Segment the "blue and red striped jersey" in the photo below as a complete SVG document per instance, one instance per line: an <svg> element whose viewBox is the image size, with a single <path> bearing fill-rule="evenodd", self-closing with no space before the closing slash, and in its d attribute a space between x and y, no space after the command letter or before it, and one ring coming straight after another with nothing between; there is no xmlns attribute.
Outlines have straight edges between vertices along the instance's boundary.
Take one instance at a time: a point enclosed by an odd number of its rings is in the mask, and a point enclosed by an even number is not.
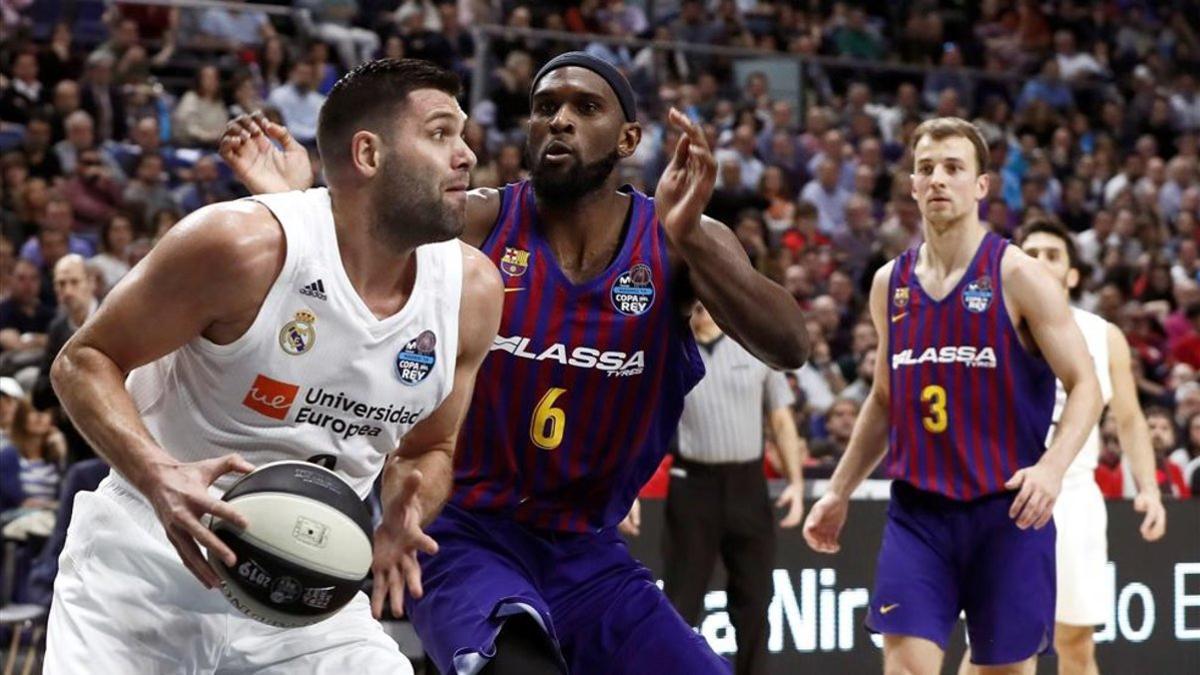
<svg viewBox="0 0 1200 675"><path fill-rule="evenodd" d="M607 269L595 278L576 285L565 276L542 235L531 185L527 181L507 186L502 192L501 215L482 249L500 269L507 291L499 335L481 369L457 449L452 502L465 508L511 513L517 521L539 529L580 532L614 526L625 516L638 492L655 471L678 424L686 394L703 375L703 366L690 330L671 291L666 235L657 221L652 198L626 187L631 204L622 245Z"/></svg>
<svg viewBox="0 0 1200 675"><path fill-rule="evenodd" d="M1044 358L1029 352L1021 343L1004 302L1000 264L1009 242L992 233L986 234L958 285L942 300L932 299L921 286L915 271L919 248L910 249L896 259L889 283L888 324L890 372L890 445L885 467L888 476L955 499L965 500L1005 491L1004 483L1019 469L1035 464L1043 453L1055 400L1055 376Z"/></svg>

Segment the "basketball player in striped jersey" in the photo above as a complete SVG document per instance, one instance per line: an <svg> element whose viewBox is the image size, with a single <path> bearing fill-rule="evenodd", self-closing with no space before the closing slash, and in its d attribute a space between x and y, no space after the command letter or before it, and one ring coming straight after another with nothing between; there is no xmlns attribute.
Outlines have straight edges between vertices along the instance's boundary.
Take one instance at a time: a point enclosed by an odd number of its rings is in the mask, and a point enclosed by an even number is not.
<svg viewBox="0 0 1200 675"><path fill-rule="evenodd" d="M980 225L978 204L988 192L987 147L976 127L959 118L935 118L922 123L912 134L914 166L912 194L923 216L924 244L907 251L875 274L869 308L882 342L874 385L826 494L814 505L803 532L815 551L836 553L851 493L884 457L893 489L867 620L868 628L884 635L885 673L939 673L947 641L960 611L965 611L975 664L985 673L1033 673L1037 655L1052 646L1055 608L1055 533L1051 516L1064 474L1099 417L1101 405L1097 381L1084 341L1061 292L1042 265ZM1053 443L1046 447L1058 376L1068 394Z"/></svg>
<svg viewBox="0 0 1200 675"><path fill-rule="evenodd" d="M455 479L449 503L428 531L441 550L422 559L423 598L411 598L407 608L424 646L443 673L727 673L731 668L677 614L646 568L633 560L616 530L640 489L655 470L678 423L686 393L704 373L686 317L696 295L725 331L762 361L780 368L801 365L809 350L802 313L784 289L756 273L728 226L701 216L716 181L715 161L700 128L675 110L669 120L683 135L652 199L621 183L615 165L633 153L642 139L630 85L612 65L577 51L551 59L533 81L527 152L533 180L471 193L464 240L481 248L502 269L506 295L500 334L482 369L457 453ZM256 191L286 188L290 141L281 130L255 118L236 121L222 142L236 172ZM267 137L282 139L282 152L271 149ZM247 172L241 166L268 167L271 171Z"/></svg>
<svg viewBox="0 0 1200 675"><path fill-rule="evenodd" d="M189 215L125 278L63 349L51 370L55 389L75 424L114 469L95 493L79 493L62 555L48 627L47 673L232 673L365 672L412 673L411 666L371 614L370 603L362 592L330 619L304 628L276 629L243 616L213 589L219 580L200 550L204 547L252 583L268 583L250 558L242 561L200 521L207 513L245 526L244 518L215 496L240 472L280 459L321 459L365 498L382 470L384 514L374 537L375 606L390 592L399 605L403 577L417 580L416 552L437 550L421 528L440 504L422 486L450 481L451 455L478 369L497 331L502 293L498 272L484 256L454 240L464 225L467 177L475 156L459 137L466 117L457 104L458 77L424 62L398 60L361 65L339 80L321 109L317 133L331 187L212 205ZM292 601L319 610L323 598L306 592Z"/></svg>
<svg viewBox="0 0 1200 675"><path fill-rule="evenodd" d="M1100 435L1098 427L1092 429L1083 448L1065 473L1062 491L1053 511L1057 533L1057 592L1055 642L1060 675L1095 675L1099 672L1095 657L1094 629L1108 620L1114 604L1114 585L1107 573L1107 511L1094 475L1100 452ZM1099 316L1074 307L1072 313L1084 337L1093 362L1102 397L1116 421L1120 443L1139 488L1134 504L1136 510L1146 514L1139 530L1147 543L1159 540L1165 533L1166 515L1155 478L1155 460L1147 423L1140 407L1132 372L1130 349L1122 331ZM1020 248L1044 264L1067 297L1080 281L1076 248L1071 235L1060 223L1040 218L1022 225ZM1054 424L1060 419L1066 395L1061 383L1057 386ZM961 673L976 672L965 660Z"/></svg>

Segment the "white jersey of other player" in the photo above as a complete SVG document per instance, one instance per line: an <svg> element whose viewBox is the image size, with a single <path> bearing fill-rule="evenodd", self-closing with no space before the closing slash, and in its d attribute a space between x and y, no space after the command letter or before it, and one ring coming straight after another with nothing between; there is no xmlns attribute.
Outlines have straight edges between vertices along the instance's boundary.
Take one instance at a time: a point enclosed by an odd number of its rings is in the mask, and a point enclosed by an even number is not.
<svg viewBox="0 0 1200 675"><path fill-rule="evenodd" d="M433 412L451 391L458 349L458 323L462 286L462 249L457 239L417 248L416 278L411 296L400 312L379 321L351 286L340 257L327 189L254 196L274 214L286 234L286 260L251 327L237 341L220 346L199 336L173 353L131 372L126 385L151 434L163 448L182 461L191 462L237 452L256 467L280 459L310 460L319 455L364 498L405 432ZM217 485L224 490L235 477L227 474Z"/></svg>
<svg viewBox="0 0 1200 675"><path fill-rule="evenodd" d="M1107 406L1112 397L1112 382L1110 373L1108 341L1107 332L1109 323L1098 315L1076 308L1072 308L1074 318L1084 337L1087 348L1093 360L1097 377L1099 381L1103 403ZM1098 464L1101 444L1099 424L1091 430L1086 441L1065 474L1063 481L1064 488L1084 480L1094 481L1094 471ZM1066 400L1066 394L1062 382L1057 382L1055 409L1053 413L1050 435L1047 439L1047 445L1056 431Z"/></svg>

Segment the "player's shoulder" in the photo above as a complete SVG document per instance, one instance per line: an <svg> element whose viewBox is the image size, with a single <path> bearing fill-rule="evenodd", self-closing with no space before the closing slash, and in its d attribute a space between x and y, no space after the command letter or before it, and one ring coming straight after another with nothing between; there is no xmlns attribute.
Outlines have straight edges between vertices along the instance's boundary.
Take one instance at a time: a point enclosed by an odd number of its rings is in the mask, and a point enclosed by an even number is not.
<svg viewBox="0 0 1200 675"><path fill-rule="evenodd" d="M195 260L198 264L210 266L216 261L220 261L222 277L236 281L250 281L260 276L274 278L283 263L287 245L282 227L268 208L255 200L238 200L209 205L191 213L168 231L152 252L176 260Z"/></svg>
<svg viewBox="0 0 1200 675"><path fill-rule="evenodd" d="M1084 335L1090 347L1094 342L1098 344L1111 343L1115 332L1120 339L1124 339L1120 329L1100 315L1075 306L1071 304L1070 309L1074 322Z"/></svg>
<svg viewBox="0 0 1200 675"><path fill-rule="evenodd" d="M1110 367L1127 367L1129 362L1131 352L1129 343L1123 331L1117 325L1104 320L1105 331L1104 335L1106 340L1108 350Z"/></svg>
<svg viewBox="0 0 1200 675"><path fill-rule="evenodd" d="M482 359L489 349L498 329L504 302L503 283L498 270L488 257L477 249L460 240L459 244L463 259L463 281L459 314L460 329L459 346L460 355L476 355Z"/></svg>
<svg viewBox="0 0 1200 675"><path fill-rule="evenodd" d="M1077 323L1084 324L1091 326L1102 327L1103 330L1108 330L1109 326L1115 328L1112 324L1103 317L1093 312L1071 305L1070 307L1073 317L1076 319Z"/></svg>
<svg viewBox="0 0 1200 675"><path fill-rule="evenodd" d="M880 284L885 285L889 283L893 272L898 262L898 258L893 258L885 263L874 272L872 284L874 286Z"/></svg>
<svg viewBox="0 0 1200 675"><path fill-rule="evenodd" d="M891 278L897 264L897 259L892 259L884 264L873 274L870 292L872 297L878 294L882 294L886 292L890 284Z"/></svg>
<svg viewBox="0 0 1200 675"><path fill-rule="evenodd" d="M1016 289L1039 292L1047 288L1052 288L1056 283L1042 264L1015 245L1007 245L1003 253L1000 262L1000 270L1001 282L1005 284L1007 289Z"/></svg>
<svg viewBox="0 0 1200 675"><path fill-rule="evenodd" d="M191 213L169 230L160 243L171 245L223 249L234 255L235 259L264 248L274 249L285 247L285 237L281 226L271 211L264 205L254 200L244 199L208 205Z"/></svg>
<svg viewBox="0 0 1200 675"><path fill-rule="evenodd" d="M887 306L887 296L891 278L896 264L896 258L889 261L874 272L868 298L868 307L871 315L877 322L881 321Z"/></svg>
<svg viewBox="0 0 1200 675"><path fill-rule="evenodd" d="M462 299L460 313L465 317L490 315L503 305L503 283L499 271L489 258L476 248L464 242L458 242L463 258L463 274Z"/></svg>
<svg viewBox="0 0 1200 675"><path fill-rule="evenodd" d="M1014 273L1023 274L1033 269L1041 269L1040 263L1024 251L1018 246L1010 244L1012 242L1006 242L1000 261L1001 270L1001 274L1005 276Z"/></svg>
<svg viewBox="0 0 1200 675"><path fill-rule="evenodd" d="M493 215L498 213L503 194L503 188L483 187L479 187L470 190L467 194L468 208L477 207L485 207L493 212Z"/></svg>
<svg viewBox="0 0 1200 675"><path fill-rule="evenodd" d="M463 271L464 291L469 290L487 295L503 296L503 284L499 271L491 260L479 249L463 241L457 241L463 260Z"/></svg>
<svg viewBox="0 0 1200 675"><path fill-rule="evenodd" d="M470 244L477 246L482 245L500 218L503 190L495 188L474 188L467 193L466 216L466 226L462 238Z"/></svg>
<svg viewBox="0 0 1200 675"><path fill-rule="evenodd" d="M622 191L630 195L632 198L644 201L648 203L653 204L655 200L653 195L642 191L631 185L626 184L622 189Z"/></svg>

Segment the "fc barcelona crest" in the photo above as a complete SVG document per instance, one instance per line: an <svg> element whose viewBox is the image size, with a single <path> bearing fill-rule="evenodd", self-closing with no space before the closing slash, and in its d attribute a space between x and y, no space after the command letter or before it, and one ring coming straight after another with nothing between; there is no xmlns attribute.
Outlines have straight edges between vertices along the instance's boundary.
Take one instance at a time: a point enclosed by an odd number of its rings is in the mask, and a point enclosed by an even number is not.
<svg viewBox="0 0 1200 675"><path fill-rule="evenodd" d="M530 253L528 251L511 247L506 247L500 263L500 269L507 275L513 277L518 277L523 275L528 268L528 265Z"/></svg>
<svg viewBox="0 0 1200 675"><path fill-rule="evenodd" d="M906 307L909 301L909 289L906 285L905 287L895 287L893 295L893 304L896 309L902 309Z"/></svg>
<svg viewBox="0 0 1200 675"><path fill-rule="evenodd" d="M981 313L987 310L993 298L994 293L990 277L986 276L981 276L969 283L962 292L962 299L964 307L969 311L975 313Z"/></svg>

